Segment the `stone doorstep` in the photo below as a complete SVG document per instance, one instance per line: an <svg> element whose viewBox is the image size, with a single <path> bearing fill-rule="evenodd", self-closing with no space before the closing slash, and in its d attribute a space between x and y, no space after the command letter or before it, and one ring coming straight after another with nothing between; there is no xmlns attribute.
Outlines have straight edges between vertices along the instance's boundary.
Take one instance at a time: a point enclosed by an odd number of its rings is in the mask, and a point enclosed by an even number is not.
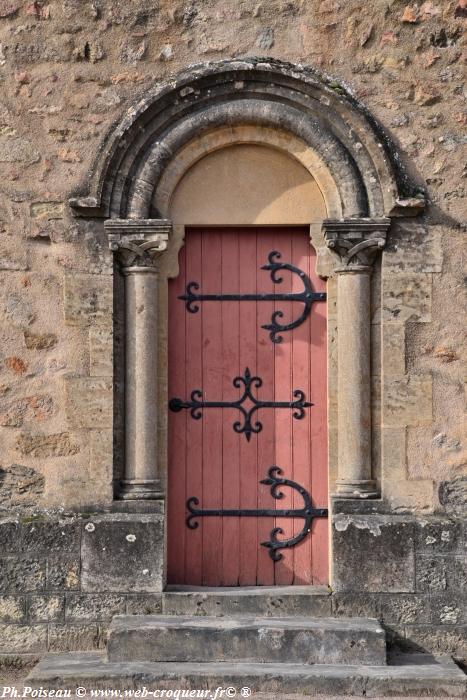
<svg viewBox="0 0 467 700"><path fill-rule="evenodd" d="M228 616L235 615L282 616L330 617L332 614L330 589L326 586L313 586L241 587L213 587L179 586L171 585L162 593L162 611L164 615Z"/></svg>
<svg viewBox="0 0 467 700"><path fill-rule="evenodd" d="M211 616L115 615L108 630L107 652L109 661L194 662L223 662L231 660L248 663L263 663L267 662L320 664L325 663L381 665L386 664L386 645L385 632L377 620L361 618L323 618L230 616L226 618Z"/></svg>
<svg viewBox="0 0 467 700"><path fill-rule="evenodd" d="M29 674L25 680L24 686L73 689L79 686L98 689L138 690L144 687L149 690L164 689L213 689L230 686L237 688L248 687L255 693L262 692L271 693L271 697L276 697L280 694L364 696L369 697L465 697L467 690L466 676L450 658L425 655L400 655L395 663L386 666L316 665L288 664L193 663L107 662L105 652L76 652L61 654L48 653Z"/></svg>

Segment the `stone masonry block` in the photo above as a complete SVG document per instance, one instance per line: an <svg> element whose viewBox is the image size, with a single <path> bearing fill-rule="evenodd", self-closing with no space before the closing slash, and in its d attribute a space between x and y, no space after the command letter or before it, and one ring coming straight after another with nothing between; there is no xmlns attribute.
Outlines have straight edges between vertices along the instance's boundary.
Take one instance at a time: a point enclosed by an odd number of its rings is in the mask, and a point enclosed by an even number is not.
<svg viewBox="0 0 467 700"><path fill-rule="evenodd" d="M113 297L113 286L112 277L108 276L81 274L70 274L65 276L64 296L65 318L66 324L84 326L91 324L100 324L109 325L112 319Z"/></svg>
<svg viewBox="0 0 467 700"><path fill-rule="evenodd" d="M22 524L22 528L20 548L22 552L42 552L48 556L61 552L66 553L79 553L80 543L80 523L72 521L56 521L50 520L42 521L34 520L34 521Z"/></svg>
<svg viewBox="0 0 467 700"><path fill-rule="evenodd" d="M49 651L57 652L68 651L84 651L103 648L105 641L105 632L97 625L88 623L84 624L76 624L72 625L68 624L49 624Z"/></svg>
<svg viewBox="0 0 467 700"><path fill-rule="evenodd" d="M30 622L64 622L64 610L65 600L63 595L41 595L39 596L30 596L28 607L28 614Z"/></svg>
<svg viewBox="0 0 467 700"><path fill-rule="evenodd" d="M89 331L90 363L90 376L113 376L113 336L111 327L92 326Z"/></svg>
<svg viewBox="0 0 467 700"><path fill-rule="evenodd" d="M399 625L419 623L428 623L430 619L430 609L429 596L424 595L404 594L385 594L380 597L379 605L380 617L383 622L393 625Z"/></svg>
<svg viewBox="0 0 467 700"><path fill-rule="evenodd" d="M334 572L333 589L339 592L394 593L414 592L415 588L414 522L397 516L355 515L340 515L334 516L333 527Z"/></svg>
<svg viewBox="0 0 467 700"><path fill-rule="evenodd" d="M399 379L385 379L382 404L383 408L383 427L399 427L429 424L432 420L432 377L414 376L406 376Z"/></svg>
<svg viewBox="0 0 467 700"><path fill-rule="evenodd" d="M141 594L137 595L131 595L126 598L126 613L139 615L156 614L162 613L163 604L162 599L162 594Z"/></svg>
<svg viewBox="0 0 467 700"><path fill-rule="evenodd" d="M74 378L68 377L66 381L66 409L69 422L72 427L78 429L91 428L106 428L112 426L113 398L112 380L104 378Z"/></svg>
<svg viewBox="0 0 467 700"><path fill-rule="evenodd" d="M114 615L126 613L126 601L124 596L113 594L68 594L66 602L66 621L82 621L86 620L93 621L110 621Z"/></svg>
<svg viewBox="0 0 467 700"><path fill-rule="evenodd" d="M423 273L440 273L442 269L442 250L441 241L442 231L440 226L426 226L417 221L397 222L390 234L386 248L383 254L385 270L397 272L405 271Z"/></svg>
<svg viewBox="0 0 467 700"><path fill-rule="evenodd" d="M6 596L0 596L0 622L17 623L25 622L26 612L26 601L25 597L8 595Z"/></svg>
<svg viewBox="0 0 467 700"><path fill-rule="evenodd" d="M10 654L13 653L22 653L45 652L47 649L47 625L26 625L0 624L0 653Z"/></svg>
<svg viewBox="0 0 467 700"><path fill-rule="evenodd" d="M22 530L19 522L5 521L0 523L0 552L4 555L16 552L18 552L20 548L20 542Z"/></svg>
<svg viewBox="0 0 467 700"><path fill-rule="evenodd" d="M19 558L14 556L0 558L0 593L24 593L44 590L46 577L46 562L44 558L39 559L23 558Z"/></svg>
<svg viewBox="0 0 467 700"><path fill-rule="evenodd" d="M424 592L438 592L446 590L447 586L448 562L446 558L438 556L431 556L417 556L416 565L416 585L417 591Z"/></svg>
<svg viewBox="0 0 467 700"><path fill-rule="evenodd" d="M416 544L417 550L429 554L435 554L460 551L461 553L464 546L462 528L462 523L447 519L441 518L430 518L430 521L422 520L418 521Z"/></svg>
<svg viewBox="0 0 467 700"><path fill-rule="evenodd" d="M58 556L50 557L47 563L47 589L57 591L78 590L80 585L80 562L79 555L73 556L63 554Z"/></svg>
<svg viewBox="0 0 467 700"><path fill-rule="evenodd" d="M432 275L420 273L411 274L398 273L388 270L383 277L383 304L382 315L383 321L394 321L403 322L408 321L429 322L431 318L432 294Z"/></svg>
<svg viewBox="0 0 467 700"><path fill-rule="evenodd" d="M82 547L82 592L101 592L156 593L162 591L163 581L163 569L164 535L162 515L113 514L97 516L84 525Z"/></svg>
<svg viewBox="0 0 467 700"><path fill-rule="evenodd" d="M385 376L403 376L406 370L405 363L405 323L390 322L392 323L382 323L382 358L384 365L384 372Z"/></svg>

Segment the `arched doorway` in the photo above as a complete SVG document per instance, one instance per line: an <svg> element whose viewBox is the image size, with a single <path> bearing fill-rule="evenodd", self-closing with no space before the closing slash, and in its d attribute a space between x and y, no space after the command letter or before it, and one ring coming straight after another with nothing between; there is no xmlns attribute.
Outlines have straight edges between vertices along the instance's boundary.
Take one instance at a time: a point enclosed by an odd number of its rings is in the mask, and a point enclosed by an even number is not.
<svg viewBox="0 0 467 700"><path fill-rule="evenodd" d="M218 149L199 159L181 178L169 203L171 220L185 229L185 243L179 254L179 275L169 282L168 319L168 390L170 406L168 437L168 583L198 585L278 585L327 583L328 553L327 519L272 517L270 513L304 509L308 503L317 510L328 511L327 454L326 327L325 282L316 275L316 254L310 243L310 223L320 226L327 213L324 199L314 178L300 163L281 150L269 146L245 143ZM199 401L218 404L197 410L184 410L194 389L199 389ZM282 298L281 294L299 294L306 290L316 297L307 304ZM247 413L254 405L251 398L291 406L269 406ZM274 481L275 476L296 482L293 487ZM270 469L276 465L281 469L266 483ZM181 299L196 288L193 300ZM272 318L277 324L277 333L269 328ZM303 401L296 401L295 393L303 392ZM200 292L214 298L199 298Z"/></svg>

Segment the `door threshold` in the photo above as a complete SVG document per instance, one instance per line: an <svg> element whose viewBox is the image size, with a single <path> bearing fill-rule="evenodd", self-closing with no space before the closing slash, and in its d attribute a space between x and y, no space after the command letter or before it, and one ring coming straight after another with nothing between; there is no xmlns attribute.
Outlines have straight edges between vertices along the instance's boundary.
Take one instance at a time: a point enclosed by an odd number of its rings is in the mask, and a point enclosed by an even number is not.
<svg viewBox="0 0 467 700"><path fill-rule="evenodd" d="M269 586L244 586L222 587L179 585L170 584L166 586L164 593L176 593L183 594L196 593L218 595L236 595L240 596L245 595L305 595L309 596L316 595L330 595L331 592L329 587L324 585L301 585Z"/></svg>

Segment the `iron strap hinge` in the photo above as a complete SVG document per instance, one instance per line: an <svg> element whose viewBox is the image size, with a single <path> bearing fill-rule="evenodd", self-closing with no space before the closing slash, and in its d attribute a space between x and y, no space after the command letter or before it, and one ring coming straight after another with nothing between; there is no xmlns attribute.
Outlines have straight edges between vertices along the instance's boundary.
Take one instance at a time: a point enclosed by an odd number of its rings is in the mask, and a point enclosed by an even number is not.
<svg viewBox="0 0 467 700"><path fill-rule="evenodd" d="M186 293L177 298L185 301L187 311L196 314L199 310L198 302L211 301L270 301L274 302L279 301L300 302L305 305L300 316L290 323L282 324L277 320L284 317L284 312L276 309L272 314L270 323L260 326L264 329L269 331L270 339L275 343L281 343L283 338L279 333L291 330L299 326L308 318L313 302L326 300L326 293L313 291L312 283L308 275L297 267L289 263L277 262L281 257L281 252L273 251L268 254L268 264L262 266L261 269L270 271L273 284L280 284L284 279L277 274L283 270L288 270L300 278L304 286L303 291L295 293L233 294L208 294L196 293L200 286L197 282L189 282L186 288Z"/></svg>
<svg viewBox="0 0 467 700"><path fill-rule="evenodd" d="M283 470L276 466L271 466L268 471L268 477L258 482L271 486L271 494L274 499L283 499L285 494L277 489L281 486L289 486L303 497L304 504L302 508L296 509L198 509L199 501L197 497L188 498L186 505L189 513L186 520L187 526L191 529L198 528L197 518L209 516L226 517L247 517L304 518L304 524L300 532L293 537L283 540L277 540L277 534L283 534L283 529L275 526L271 531L269 540L260 543L261 545L268 548L271 559L276 562L284 557L278 550L293 547L304 539L310 532L313 519L317 517L328 517L328 508L313 508L310 494L296 482L279 476L283 474Z"/></svg>

